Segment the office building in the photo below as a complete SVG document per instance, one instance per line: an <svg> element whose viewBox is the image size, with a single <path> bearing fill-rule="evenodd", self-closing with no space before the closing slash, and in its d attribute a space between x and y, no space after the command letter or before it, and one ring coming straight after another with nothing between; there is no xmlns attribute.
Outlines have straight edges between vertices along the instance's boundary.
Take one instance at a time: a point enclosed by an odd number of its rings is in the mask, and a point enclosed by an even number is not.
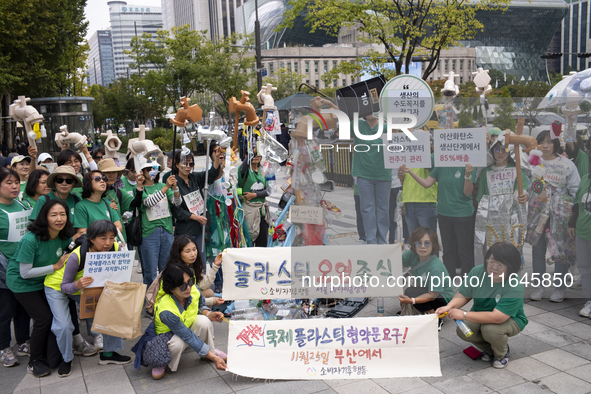
<svg viewBox="0 0 591 394"><path fill-rule="evenodd" d="M582 71L589 67L591 62L590 58L578 58L576 53L586 53L591 52L591 33L590 18L591 12L588 1L578 0L565 0L568 6L568 10L564 18L560 27L561 37L561 45L560 50L551 51L565 53L560 60L561 66L560 71L565 75L569 66L575 70Z"/></svg>
<svg viewBox="0 0 591 394"><path fill-rule="evenodd" d="M108 86L115 78L114 61L113 57L112 38L110 30L99 30L90 37L88 43L90 48L89 55L87 59L87 70L88 76L87 81L89 85L97 84L104 86Z"/></svg>
<svg viewBox="0 0 591 394"><path fill-rule="evenodd" d="M133 5L129 5L124 1L111 1L107 3L109 8L113 49L115 76L116 78L125 77L138 71L128 67L132 60L124 51L131 50L130 42L133 37L148 33L155 37L157 30L163 28L162 13L160 7ZM150 65L146 66L149 70Z"/></svg>

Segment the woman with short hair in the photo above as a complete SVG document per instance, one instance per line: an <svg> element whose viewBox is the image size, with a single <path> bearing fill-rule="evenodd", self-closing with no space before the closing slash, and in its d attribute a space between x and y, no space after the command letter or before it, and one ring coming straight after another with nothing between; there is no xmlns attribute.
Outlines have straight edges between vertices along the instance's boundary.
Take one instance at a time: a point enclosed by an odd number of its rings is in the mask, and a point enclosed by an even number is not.
<svg viewBox="0 0 591 394"><path fill-rule="evenodd" d="M441 315L447 313L448 317L454 320L463 320L474 334L467 337L458 327L457 334L461 339L472 343L483 351L481 358L484 362L494 360L493 367L498 368L503 368L508 364L509 358L508 338L516 335L522 331L528 323L523 307L524 287L520 280L518 273L521 267L521 255L514 245L504 242L500 242L491 246L487 252L484 265L480 265L472 269L455 296L446 306L437 309L436 314ZM470 311L461 310L471 300L475 301Z"/></svg>
<svg viewBox="0 0 591 394"><path fill-rule="evenodd" d="M23 196L22 201L28 203L32 210L36 204L37 200L42 196L49 194L51 191L47 184L47 180L50 173L44 168L38 168L31 173L28 180L27 184L25 188L25 193Z"/></svg>

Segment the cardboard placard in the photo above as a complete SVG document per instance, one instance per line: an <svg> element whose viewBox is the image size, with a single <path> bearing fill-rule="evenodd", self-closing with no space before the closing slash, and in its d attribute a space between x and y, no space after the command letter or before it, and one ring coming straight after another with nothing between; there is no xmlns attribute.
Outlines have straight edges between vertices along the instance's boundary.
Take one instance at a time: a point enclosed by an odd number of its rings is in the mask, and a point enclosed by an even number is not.
<svg viewBox="0 0 591 394"><path fill-rule="evenodd" d="M290 214L289 218L292 223L301 223L323 225L323 213L321 207L301 206L296 206L290 205Z"/></svg>
<svg viewBox="0 0 591 394"><path fill-rule="evenodd" d="M97 305L104 288L102 287L97 287L95 288L85 288L81 290L80 303L80 309L79 313L80 319L84 319L93 318L96 310Z"/></svg>

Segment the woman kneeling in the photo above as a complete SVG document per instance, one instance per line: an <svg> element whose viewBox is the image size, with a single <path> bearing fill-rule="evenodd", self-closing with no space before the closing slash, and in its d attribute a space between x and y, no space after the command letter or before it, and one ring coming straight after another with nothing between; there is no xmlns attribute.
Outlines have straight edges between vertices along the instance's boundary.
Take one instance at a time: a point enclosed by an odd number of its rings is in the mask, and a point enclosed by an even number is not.
<svg viewBox="0 0 591 394"><path fill-rule="evenodd" d="M481 359L488 362L494 358L493 368L504 368L508 363L509 351L508 338L516 335L524 329L528 322L523 307L524 287L517 275L521 265L521 257L517 248L509 243L501 242L493 245L487 252L484 265L480 265L472 269L456 295L448 305L437 309L436 313L440 315L448 312L448 316L455 320L463 320L473 333L468 337L458 328L457 333L460 338L474 344L483 351ZM459 309L468 303L473 298L474 304L470 311L466 312Z"/></svg>
<svg viewBox="0 0 591 394"><path fill-rule="evenodd" d="M205 306L205 302L200 290L195 284L192 270L183 264L175 264L166 267L162 275L162 285L165 295L156 301L154 312L154 320L138 343L132 349L136 354L136 369L141 365L153 367L151 376L155 379L160 379L164 376L166 365L173 372L177 370L181 355L189 345L202 357L214 361L218 369L226 370L225 360L214 353L213 330L212 321L222 322L222 312L212 312Z"/></svg>

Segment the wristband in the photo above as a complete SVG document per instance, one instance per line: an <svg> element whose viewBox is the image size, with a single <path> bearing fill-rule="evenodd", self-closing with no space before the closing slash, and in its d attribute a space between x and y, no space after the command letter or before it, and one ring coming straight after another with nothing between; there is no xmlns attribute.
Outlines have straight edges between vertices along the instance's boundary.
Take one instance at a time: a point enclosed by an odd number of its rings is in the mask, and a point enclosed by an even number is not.
<svg viewBox="0 0 591 394"><path fill-rule="evenodd" d="M172 189L174 193L175 191L175 193L179 192L179 188L177 187L176 189Z"/></svg>
<svg viewBox="0 0 591 394"><path fill-rule="evenodd" d="M209 315L211 312L211 310L208 310L205 316L208 317L209 317Z"/></svg>
<svg viewBox="0 0 591 394"><path fill-rule="evenodd" d="M464 179L469 180L471 180L471 176L466 176L468 177L464 176Z"/></svg>
<svg viewBox="0 0 591 394"><path fill-rule="evenodd" d="M464 310L463 315L464 321L466 319L467 311L465 311Z"/></svg>
<svg viewBox="0 0 591 394"><path fill-rule="evenodd" d="M416 303L416 302L415 298L411 298L412 300L412 304L415 305Z"/></svg>

